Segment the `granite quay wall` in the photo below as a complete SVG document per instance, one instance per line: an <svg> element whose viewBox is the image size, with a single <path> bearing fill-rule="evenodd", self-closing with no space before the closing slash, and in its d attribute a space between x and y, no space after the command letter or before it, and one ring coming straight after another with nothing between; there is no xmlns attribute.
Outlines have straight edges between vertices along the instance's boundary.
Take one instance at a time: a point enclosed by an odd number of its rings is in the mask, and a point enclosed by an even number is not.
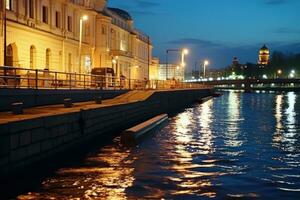
<svg viewBox="0 0 300 200"><path fill-rule="evenodd" d="M36 162L81 145L87 144L91 140L100 142L104 137L118 133L122 131L159 114L173 112L193 104L197 99L211 95L212 90L206 89L195 89L191 90L163 91L154 92L150 97L143 101L137 101L102 107L93 104L90 108L85 107L70 111L66 108L66 112L61 114L54 114L47 116L33 118L31 119L0 124L0 174L10 173L21 169L27 166L31 166Z"/></svg>
<svg viewBox="0 0 300 200"><path fill-rule="evenodd" d="M7 111L11 109L11 104L17 102L23 102L24 107L27 108L38 106L62 104L65 98L71 98L73 102L78 102L91 101L96 97L100 96L104 99L109 99L128 92L128 90L50 90L44 89L46 90L24 89L3 89L3 87L0 91L0 111Z"/></svg>

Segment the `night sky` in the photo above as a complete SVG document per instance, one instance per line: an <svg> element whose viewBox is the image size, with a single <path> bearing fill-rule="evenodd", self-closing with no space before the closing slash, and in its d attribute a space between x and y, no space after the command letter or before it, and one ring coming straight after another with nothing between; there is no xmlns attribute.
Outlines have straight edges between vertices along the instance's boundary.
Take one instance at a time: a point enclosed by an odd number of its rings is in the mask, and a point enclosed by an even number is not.
<svg viewBox="0 0 300 200"><path fill-rule="evenodd" d="M117 7L128 11L134 19L135 27L150 35L154 46L154 56L159 57L162 63L165 62L165 49L188 47L191 51L187 58L187 62L190 69L194 67L194 62L206 59L210 60L210 67L218 68L228 66L232 61L232 57L238 57L240 63L253 62L257 62L259 48L265 43L271 51L278 50L288 53L296 53L300 52L300 0L109 0L109 7ZM179 60L179 56L172 52L170 56L174 61Z"/></svg>

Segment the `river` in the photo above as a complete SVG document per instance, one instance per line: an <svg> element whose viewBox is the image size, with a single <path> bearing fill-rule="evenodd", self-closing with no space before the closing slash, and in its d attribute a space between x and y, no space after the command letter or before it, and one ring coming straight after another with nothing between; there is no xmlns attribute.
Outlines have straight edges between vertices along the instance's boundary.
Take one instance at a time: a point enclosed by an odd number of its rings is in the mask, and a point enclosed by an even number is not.
<svg viewBox="0 0 300 200"><path fill-rule="evenodd" d="M120 146L118 137L110 144L98 148L87 155L84 160L67 167L58 169L53 175L47 177L35 188L18 196L17 199L274 199L300 199L300 94L292 92L286 93L246 93L231 91L227 91L220 97L201 104L197 104L171 117L169 123L145 139L136 148L127 148Z"/></svg>

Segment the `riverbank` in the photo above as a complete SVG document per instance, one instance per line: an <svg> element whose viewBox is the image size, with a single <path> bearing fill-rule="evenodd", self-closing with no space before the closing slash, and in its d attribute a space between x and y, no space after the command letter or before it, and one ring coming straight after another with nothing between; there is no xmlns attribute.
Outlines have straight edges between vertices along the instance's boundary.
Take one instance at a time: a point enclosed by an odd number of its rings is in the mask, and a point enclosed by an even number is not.
<svg viewBox="0 0 300 200"><path fill-rule="evenodd" d="M88 102L76 103L74 107L70 108L65 108L61 105L46 106L26 109L23 115L13 115L8 112L4 112L0 113L0 172L1 174L14 172L39 161L81 145L95 139L99 139L110 134L114 134L161 113L169 113L192 104L199 98L211 95L212 90L208 89L182 89L180 90L142 91L132 91L110 100L104 100L102 104L96 104L93 102Z"/></svg>

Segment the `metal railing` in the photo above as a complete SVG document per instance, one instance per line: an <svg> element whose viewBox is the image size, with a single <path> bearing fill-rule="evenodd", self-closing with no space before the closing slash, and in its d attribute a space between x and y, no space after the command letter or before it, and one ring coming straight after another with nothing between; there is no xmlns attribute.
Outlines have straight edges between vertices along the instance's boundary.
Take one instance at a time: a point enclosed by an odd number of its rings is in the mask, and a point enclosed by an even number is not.
<svg viewBox="0 0 300 200"><path fill-rule="evenodd" d="M125 77L120 77L86 74L70 73L46 70L18 68L16 67L0 66L0 88L17 88L40 89L88 89L119 90L125 89L128 90L138 89L142 90L147 89L170 89L193 88L205 88L209 87L202 84L192 83L187 83L181 82L174 80L147 80L129 79Z"/></svg>

